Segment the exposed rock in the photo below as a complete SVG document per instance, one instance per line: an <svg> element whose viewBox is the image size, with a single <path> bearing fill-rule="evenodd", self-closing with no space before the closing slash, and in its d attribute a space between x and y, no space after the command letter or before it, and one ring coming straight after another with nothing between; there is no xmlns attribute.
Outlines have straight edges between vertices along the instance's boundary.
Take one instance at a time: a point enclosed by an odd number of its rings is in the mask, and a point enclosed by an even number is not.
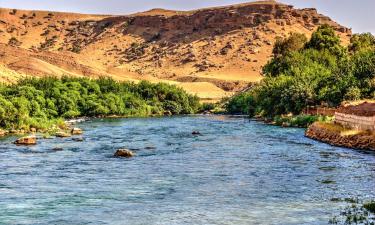
<svg viewBox="0 0 375 225"><path fill-rule="evenodd" d="M2 137L6 135L6 131L0 129L0 137Z"/></svg>
<svg viewBox="0 0 375 225"><path fill-rule="evenodd" d="M172 114L172 112L170 111L165 111L164 114L166 116L171 116Z"/></svg>
<svg viewBox="0 0 375 225"><path fill-rule="evenodd" d="M54 148L53 147L52 151L63 151L65 149L58 147Z"/></svg>
<svg viewBox="0 0 375 225"><path fill-rule="evenodd" d="M11 129L9 132L9 133L14 134L18 133L18 131L14 129Z"/></svg>
<svg viewBox="0 0 375 225"><path fill-rule="evenodd" d="M283 122L282 125L282 127L290 127L291 125L291 124L287 122Z"/></svg>
<svg viewBox="0 0 375 225"><path fill-rule="evenodd" d="M83 133L82 129L78 128L77 129L76 127L72 129L71 132L72 135L79 135L83 134Z"/></svg>
<svg viewBox="0 0 375 225"><path fill-rule="evenodd" d="M201 135L200 131L194 131L193 130L192 135Z"/></svg>
<svg viewBox="0 0 375 225"><path fill-rule="evenodd" d="M73 141L79 142L83 142L85 140L82 138L72 138Z"/></svg>
<svg viewBox="0 0 375 225"><path fill-rule="evenodd" d="M120 149L116 151L114 155L116 157L122 157L129 158L135 156L135 154L131 151L127 149Z"/></svg>
<svg viewBox="0 0 375 225"><path fill-rule="evenodd" d="M28 137L24 137L17 139L14 143L14 144L21 145L35 145L37 144L36 140L37 140L35 136L26 136Z"/></svg>
<svg viewBox="0 0 375 225"><path fill-rule="evenodd" d="M38 130L36 128L30 128L30 132L34 133Z"/></svg>
<svg viewBox="0 0 375 225"><path fill-rule="evenodd" d="M71 134L64 132L56 132L55 136L58 137L62 138L71 137Z"/></svg>

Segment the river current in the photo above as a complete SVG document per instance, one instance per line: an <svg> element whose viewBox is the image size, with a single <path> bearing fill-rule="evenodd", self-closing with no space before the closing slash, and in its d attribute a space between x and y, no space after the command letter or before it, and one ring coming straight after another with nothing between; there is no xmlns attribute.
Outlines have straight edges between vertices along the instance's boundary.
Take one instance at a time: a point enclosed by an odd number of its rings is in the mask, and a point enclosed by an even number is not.
<svg viewBox="0 0 375 225"><path fill-rule="evenodd" d="M0 140L0 224L161 224L327 224L330 218L338 213L347 203L336 199L355 198L363 200L375 199L375 153L335 147L305 138L303 129L270 126L241 117L215 116L182 116L178 117L127 119L98 119L76 124L84 130L84 142L76 142L72 138L40 139L37 146L22 147L11 144L17 137L7 137ZM128 159L112 157L118 148L128 148L136 153L136 157ZM201 135L191 135L194 130L200 131Z"/></svg>

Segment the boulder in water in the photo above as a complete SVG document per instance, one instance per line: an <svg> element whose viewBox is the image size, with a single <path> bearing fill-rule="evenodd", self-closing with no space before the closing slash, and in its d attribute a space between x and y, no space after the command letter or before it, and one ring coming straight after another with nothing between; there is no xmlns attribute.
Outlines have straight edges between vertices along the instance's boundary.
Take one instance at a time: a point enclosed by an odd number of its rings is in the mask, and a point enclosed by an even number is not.
<svg viewBox="0 0 375 225"><path fill-rule="evenodd" d="M129 158L135 156L135 154L131 151L127 149L119 149L115 152L114 156L117 157L122 157Z"/></svg>
<svg viewBox="0 0 375 225"><path fill-rule="evenodd" d="M200 135L202 134L198 131L194 131L193 130L192 135Z"/></svg>
<svg viewBox="0 0 375 225"><path fill-rule="evenodd" d="M78 128L77 129L76 127L72 129L71 132L72 135L79 135L83 134L83 133L82 129Z"/></svg>
<svg viewBox="0 0 375 225"><path fill-rule="evenodd" d="M79 137L77 138L72 138L73 141L79 142L83 142L85 140L83 138Z"/></svg>
<svg viewBox="0 0 375 225"><path fill-rule="evenodd" d="M14 142L14 144L21 145L36 145L36 140L37 140L35 136L26 136L28 137L24 137L20 138Z"/></svg>
<svg viewBox="0 0 375 225"><path fill-rule="evenodd" d="M72 136L68 133L64 132L56 132L55 136L58 137L63 138L70 137Z"/></svg>

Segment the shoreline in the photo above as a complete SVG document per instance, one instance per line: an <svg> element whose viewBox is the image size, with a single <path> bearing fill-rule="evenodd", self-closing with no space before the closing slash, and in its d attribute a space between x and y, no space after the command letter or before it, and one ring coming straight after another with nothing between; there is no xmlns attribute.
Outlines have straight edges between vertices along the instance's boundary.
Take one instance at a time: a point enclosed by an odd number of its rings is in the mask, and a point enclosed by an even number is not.
<svg viewBox="0 0 375 225"><path fill-rule="evenodd" d="M263 123L265 125L282 127L283 128L305 128L305 137L334 146L362 150L370 150L375 151L375 133L357 130L353 130L347 129L337 124L326 122L315 122L309 126L293 126L289 124L286 127L285 124L279 124L272 120L265 118L256 117L252 118L245 115L217 114L212 114L199 113L195 114L189 114L184 116L223 116L246 117L255 121ZM43 131L37 130L32 128L27 132L23 130L18 131L12 130L6 131L2 130L1 137L13 136L36 137L41 135L44 138L49 138L53 136L59 137L62 133L67 134L71 134L72 129L80 129L74 125L76 124L96 119L112 119L135 118L139 118L172 117L169 115L152 115L145 117L112 115L110 116L84 117L80 117L64 120L65 126L64 128L57 127L56 125L47 130Z"/></svg>
<svg viewBox="0 0 375 225"><path fill-rule="evenodd" d="M366 131L356 130L347 129L337 124L332 123L328 123L316 122L309 127L305 132L305 136L314 140L320 141L320 142L329 144L333 146L349 148L351 149L375 151L375 133L370 132Z"/></svg>

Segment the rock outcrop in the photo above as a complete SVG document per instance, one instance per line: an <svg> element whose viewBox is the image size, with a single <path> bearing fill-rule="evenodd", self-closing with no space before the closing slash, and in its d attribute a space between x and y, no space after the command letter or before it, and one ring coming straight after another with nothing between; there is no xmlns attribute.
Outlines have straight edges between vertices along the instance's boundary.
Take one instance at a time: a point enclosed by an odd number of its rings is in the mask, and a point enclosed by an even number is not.
<svg viewBox="0 0 375 225"><path fill-rule="evenodd" d="M14 143L14 144L19 145L36 145L37 143L37 138L34 136L26 136L28 137L24 137L17 139Z"/></svg>
<svg viewBox="0 0 375 225"><path fill-rule="evenodd" d="M356 131L352 132L348 131L344 128L339 125L335 124L331 124L316 122L309 127L306 132L306 136L310 138L336 146L356 149L371 150L375 150L375 134L370 132L362 131Z"/></svg>

